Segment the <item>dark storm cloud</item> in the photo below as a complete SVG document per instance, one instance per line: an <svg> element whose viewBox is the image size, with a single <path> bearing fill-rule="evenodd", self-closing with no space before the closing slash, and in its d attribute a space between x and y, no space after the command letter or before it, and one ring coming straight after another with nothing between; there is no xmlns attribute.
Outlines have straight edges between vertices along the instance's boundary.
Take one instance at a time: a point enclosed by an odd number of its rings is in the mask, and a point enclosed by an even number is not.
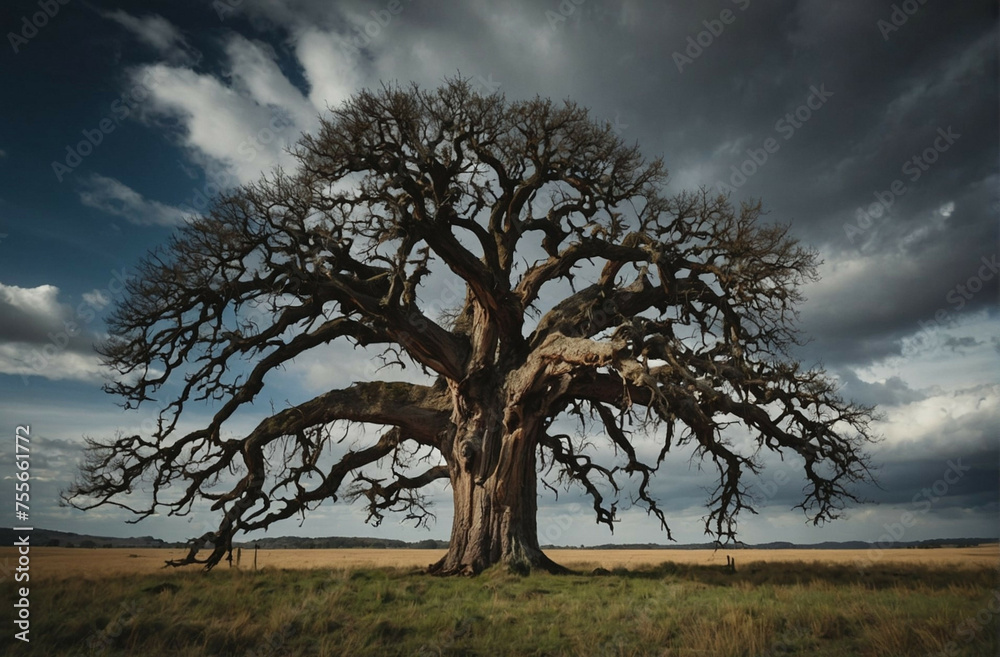
<svg viewBox="0 0 1000 657"><path fill-rule="evenodd" d="M776 221L793 221L793 234L822 248L827 261L858 260L865 270L832 295L819 295L815 305L806 304L804 330L815 340L805 354L828 362L867 362L899 353L899 342L942 309L958 312L946 299L950 291L976 273L980 257L996 254L997 106L995 22L991 3L928 6L884 42L875 22L891 10L876 3L837 4L800 2L748 7L682 73L661 65L657 68L669 93L656 94L656 109L631 106L649 118L632 120L633 124L677 126L662 135L662 149L675 172L686 167L703 167L706 182L746 183L734 189L736 197L761 196ZM803 105L814 86L833 94L818 110L798 114L798 128L786 116ZM996 276L960 310L968 312L996 303ZM681 49L673 33L664 36L658 58ZM688 15L676 19L694 35L702 24ZM863 208L872 219L859 227L857 209ZM770 155L763 148L769 137L780 147ZM733 176L733 166L753 175Z"/></svg>
<svg viewBox="0 0 1000 657"><path fill-rule="evenodd" d="M866 405L889 406L897 406L927 399L926 393L911 389L907 383L898 376L890 377L883 383L869 383L859 379L854 371L847 369L843 369L838 372L840 380L843 386L839 392L843 398Z"/></svg>
<svg viewBox="0 0 1000 657"><path fill-rule="evenodd" d="M973 451L957 450L952 454L943 453L941 459L928 459L893 461L884 464L880 473L881 490L872 495L876 502L901 505L931 502L938 509L961 507L981 507L997 502L997 482L1000 477L999 451L995 450Z"/></svg>
<svg viewBox="0 0 1000 657"><path fill-rule="evenodd" d="M693 61L670 67L662 63L685 51L686 39L710 28L716 17L706 6L640 19L637 61L653 62L654 75L645 76L647 102L625 102L637 131L658 126L663 132L640 141L663 153L669 166L687 183L686 168L699 171L702 183L717 189L719 180L733 188L735 197L760 196L776 221L793 222L793 234L819 247L827 261L855 260L863 269L825 295L810 287L805 292L817 302L805 305L803 329L814 341L802 352L808 359L834 363L864 363L900 353L900 342L940 311L969 313L996 304L998 276L983 281L983 289L958 308L947 295L977 273L981 258L996 254L997 110L995 9L987 2L961 6L928 5L885 41L875 25L892 10L878 3L830 4L814 2L787 2L776 5L756 3L735 12L735 20ZM817 109L796 113L816 87L833 95ZM773 154L763 149L768 138L779 147Z"/></svg>
<svg viewBox="0 0 1000 657"><path fill-rule="evenodd" d="M799 2L755 13L762 6L752 6L684 71L678 97L688 106L677 109L676 123L686 128L663 150L690 153L689 162L704 161L721 141L739 143L732 155L719 153L710 161L722 160L721 173L732 183L732 166L740 167L754 154L760 161L764 140L772 136L779 146L735 194L761 196L777 221L792 221L795 235L821 247L827 260L858 259L865 270L836 290L835 299L821 298L806 309L804 329L814 340L808 353L828 362L864 362L899 353L899 342L942 309L958 312L945 297L977 271L979 258L996 253L995 201L997 124L996 41L992 7L986 2L961 7L926 6L886 42L875 28L877 18L888 14L888 7ZM804 101L807 87L824 86L833 96L794 131L778 121ZM998 278L994 277L961 309L966 313L995 303ZM688 130L682 112L699 117L694 131ZM859 225L857 209L863 208L873 220ZM952 202L947 218L938 210ZM853 223L861 234L844 228Z"/></svg>
<svg viewBox="0 0 1000 657"><path fill-rule="evenodd" d="M948 336L943 342L942 346L956 353L963 353L965 349L980 345L982 342L972 337L967 336L961 337Z"/></svg>
<svg viewBox="0 0 1000 657"><path fill-rule="evenodd" d="M828 364L864 364L901 353L901 342L903 338L937 328L953 328L966 323L971 314L984 310L995 314L1000 279L995 252L983 253L995 245L986 225L973 232L936 231L932 238L937 242L918 253L890 252L842 262L821 270L825 279L804 289L809 301L803 306L801 329L814 340L799 351L806 361L822 361Z"/></svg>

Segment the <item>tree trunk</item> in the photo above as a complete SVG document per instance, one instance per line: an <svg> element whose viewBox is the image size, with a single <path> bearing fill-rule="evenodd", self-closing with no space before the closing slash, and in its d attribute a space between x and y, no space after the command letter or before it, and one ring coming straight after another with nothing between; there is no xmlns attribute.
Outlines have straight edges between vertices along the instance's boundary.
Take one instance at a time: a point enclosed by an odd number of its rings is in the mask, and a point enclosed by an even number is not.
<svg viewBox="0 0 1000 657"><path fill-rule="evenodd" d="M525 574L537 568L553 572L567 572L564 568L553 562L542 552L538 544L536 518L537 507L536 442L531 431L519 428L512 432L505 432L499 440L490 440L488 430L479 445L468 442L456 447L456 457L449 464L454 500L454 517L448 553L428 569L430 573L442 575L473 575L499 563L518 573Z"/></svg>

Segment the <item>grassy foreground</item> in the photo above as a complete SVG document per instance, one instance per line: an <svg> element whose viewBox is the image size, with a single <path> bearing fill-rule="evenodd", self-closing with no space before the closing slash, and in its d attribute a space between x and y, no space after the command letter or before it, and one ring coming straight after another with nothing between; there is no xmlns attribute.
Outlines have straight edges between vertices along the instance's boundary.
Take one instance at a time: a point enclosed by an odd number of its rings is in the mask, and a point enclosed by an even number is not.
<svg viewBox="0 0 1000 657"><path fill-rule="evenodd" d="M51 579L31 587L31 645L13 640L9 624L3 642L5 655L237 655L247 657L277 657L283 655L400 655L424 657L454 655L702 656L842 655L901 656L946 655L993 656L1000 654L997 632L1000 615L1000 586L996 569L982 567L961 569L884 563L863 572L848 565L794 563L747 563L731 574L720 567L668 563L644 570L560 576L537 575L521 578L498 571L471 578L436 578L402 569L308 570L264 569L257 573L222 567L211 573L173 572L88 579L79 578ZM5 600L14 594L9 580L3 584Z"/></svg>

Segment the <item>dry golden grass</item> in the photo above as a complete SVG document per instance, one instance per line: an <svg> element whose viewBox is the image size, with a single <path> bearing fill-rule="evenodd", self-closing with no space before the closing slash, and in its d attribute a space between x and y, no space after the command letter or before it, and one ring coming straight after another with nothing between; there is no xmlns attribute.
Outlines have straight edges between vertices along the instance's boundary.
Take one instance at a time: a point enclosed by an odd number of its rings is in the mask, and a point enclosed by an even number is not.
<svg viewBox="0 0 1000 657"><path fill-rule="evenodd" d="M727 556L734 557L738 566L754 562L814 562L828 564L866 563L870 565L899 564L966 567L997 566L1000 562L1000 544L967 548L868 550L552 550L546 552L556 562L576 570L627 568L631 569L671 562L689 565L725 565ZM95 549L38 547L31 550L31 574L33 580L72 578L98 579L114 575L143 574L197 570L193 567L163 570L165 560L181 558L186 551L175 549ZM423 568L443 556L444 550L390 549L331 549L327 550L260 550L257 556L260 569L335 569L383 567L408 568ZM17 558L13 547L0 548L0 563L14 563ZM253 569L254 550L244 549L242 555L242 570Z"/></svg>
<svg viewBox="0 0 1000 657"><path fill-rule="evenodd" d="M727 556L735 557L737 564L761 561L766 562L815 562L831 564L849 564L861 561L869 564L896 563L935 565L947 564L971 567L1000 565L1000 544L965 548L862 550L759 550L753 549L733 550L550 550L545 553L556 562L571 568L592 564L610 569L617 567L631 568L659 564L666 561L682 564L705 565L725 565Z"/></svg>

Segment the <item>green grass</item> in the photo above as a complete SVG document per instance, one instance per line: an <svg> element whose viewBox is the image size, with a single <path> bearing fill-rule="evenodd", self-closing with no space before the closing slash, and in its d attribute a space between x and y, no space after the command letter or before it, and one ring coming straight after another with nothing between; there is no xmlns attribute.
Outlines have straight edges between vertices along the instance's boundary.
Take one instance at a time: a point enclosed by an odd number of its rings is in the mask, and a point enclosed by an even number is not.
<svg viewBox="0 0 1000 657"><path fill-rule="evenodd" d="M467 655L710 656L836 655L911 656L937 655L996 656L999 602L997 571L884 565L863 574L848 566L795 563L748 564L732 575L717 567L664 564L654 569L605 575L533 575L521 578L496 570L474 578L438 578L386 568L348 571L266 570L256 573L222 568L210 573L166 572L160 575L38 582L31 587L32 630L30 647L4 638L5 654L60 655L238 655L248 657L277 657L281 655L400 655L426 657ZM9 582L2 585L8 601L13 595Z"/></svg>

